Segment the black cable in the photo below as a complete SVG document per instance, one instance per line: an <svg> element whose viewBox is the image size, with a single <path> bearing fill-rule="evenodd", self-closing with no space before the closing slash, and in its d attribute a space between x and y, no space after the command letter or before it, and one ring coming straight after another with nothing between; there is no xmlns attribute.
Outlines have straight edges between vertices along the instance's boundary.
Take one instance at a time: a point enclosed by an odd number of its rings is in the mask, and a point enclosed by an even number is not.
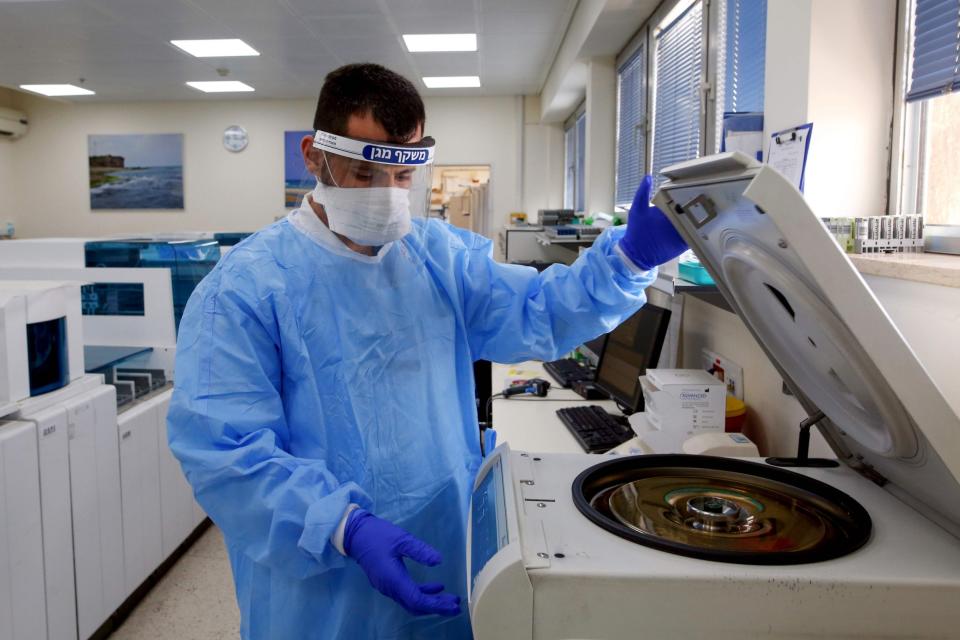
<svg viewBox="0 0 960 640"><path fill-rule="evenodd" d="M633 412L630 407L629 407L618 399L614 398L615 403L622 413L627 416L632 415Z"/></svg>
<svg viewBox="0 0 960 640"><path fill-rule="evenodd" d="M487 399L484 417L486 423L491 424L491 414L492 402L495 398L499 397L503 397L503 393L501 392L492 395Z"/></svg>

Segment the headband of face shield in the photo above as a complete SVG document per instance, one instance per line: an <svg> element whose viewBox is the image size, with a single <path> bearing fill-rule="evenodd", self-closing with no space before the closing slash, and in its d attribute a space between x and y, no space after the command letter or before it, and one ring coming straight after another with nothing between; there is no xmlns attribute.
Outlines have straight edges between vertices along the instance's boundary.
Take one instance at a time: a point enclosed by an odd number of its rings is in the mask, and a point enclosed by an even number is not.
<svg viewBox="0 0 960 640"><path fill-rule="evenodd" d="M431 137L412 144L400 144L363 140L317 131L312 146L321 152L320 175L313 193L314 202L324 207L330 229L361 245L380 246L399 239L411 231L411 217L427 217L430 206L434 142Z"/></svg>

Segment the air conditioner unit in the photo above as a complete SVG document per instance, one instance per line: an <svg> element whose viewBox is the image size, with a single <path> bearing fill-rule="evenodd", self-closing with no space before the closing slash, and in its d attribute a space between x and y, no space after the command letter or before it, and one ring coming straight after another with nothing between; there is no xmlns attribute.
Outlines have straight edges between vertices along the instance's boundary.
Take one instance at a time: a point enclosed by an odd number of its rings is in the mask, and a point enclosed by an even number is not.
<svg viewBox="0 0 960 640"><path fill-rule="evenodd" d="M28 131L28 122L26 114L12 109L0 108L0 139L16 139L22 137Z"/></svg>

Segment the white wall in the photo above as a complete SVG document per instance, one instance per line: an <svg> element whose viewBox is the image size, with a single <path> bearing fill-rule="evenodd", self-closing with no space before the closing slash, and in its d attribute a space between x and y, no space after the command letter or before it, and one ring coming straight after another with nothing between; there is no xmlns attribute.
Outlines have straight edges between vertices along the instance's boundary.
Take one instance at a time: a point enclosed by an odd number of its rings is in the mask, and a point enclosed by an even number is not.
<svg viewBox="0 0 960 640"><path fill-rule="evenodd" d="M960 376L957 372L957 363L960 359L960 344L956 339L957 329L960 325L960 288L943 286L894 278L866 275L864 278L955 412L960 416Z"/></svg>
<svg viewBox="0 0 960 640"><path fill-rule="evenodd" d="M13 217L12 212L9 207L4 205L8 202L8 194L12 193L14 188L13 175L13 142L5 140L0 140L0 226L5 221Z"/></svg>
<svg viewBox="0 0 960 640"><path fill-rule="evenodd" d="M768 137L774 131L808 122L814 123L805 181L805 195L813 210L820 216L880 215L887 211L888 178L893 110L894 69L896 37L896 0L792 0L768 3L765 104L765 127Z"/></svg>
<svg viewBox="0 0 960 640"><path fill-rule="evenodd" d="M31 117L29 135L0 149L0 211L15 220L18 237L65 236L193 230L254 230L269 223L283 213L283 130L311 128L314 105L312 100L259 100L113 104L64 102L17 94L13 101ZM93 133L185 133L184 166L185 209L181 211L127 212L91 211L88 200L87 135ZM492 169L493 213L501 216L520 207L521 110L520 97L426 98L428 130L438 141L437 164L490 164ZM227 152L221 145L222 129L231 124L243 125L250 134L249 148L238 154ZM13 168L4 167L4 150L13 162Z"/></svg>
<svg viewBox="0 0 960 640"><path fill-rule="evenodd" d="M528 96L523 98L524 108L523 141L523 159L522 210L528 214L528 219L532 222L536 220L537 212L541 209L562 207L564 168L563 127L561 123L542 123L540 116L541 107L539 96Z"/></svg>
<svg viewBox="0 0 960 640"><path fill-rule="evenodd" d="M8 196L14 188L13 173L13 164L14 142L6 139L0 139L0 225L10 217ZM0 107L13 108L13 92L0 87Z"/></svg>
<svg viewBox="0 0 960 640"><path fill-rule="evenodd" d="M721 354L742 366L744 374L744 401L748 408L747 423L744 433L755 442L763 455L785 456L796 455L798 426L807 415L796 399L782 393L782 378L738 316L688 295L684 303L681 349L682 366L686 368L702 368L701 353L704 347ZM817 456L831 456L829 447L816 430L812 431L810 455Z"/></svg>
<svg viewBox="0 0 960 640"><path fill-rule="evenodd" d="M436 138L437 146L435 164L491 165L491 216L487 219L485 235L492 238L494 231L507 221L509 212L522 210L523 105L521 96L508 97L444 98L425 98L427 110L427 134Z"/></svg>
<svg viewBox="0 0 960 640"><path fill-rule="evenodd" d="M617 100L617 78L615 60L612 56L591 58L588 67L588 78L586 90L586 125L587 131L585 153L585 211L589 214L600 212L613 213L614 207Z"/></svg>

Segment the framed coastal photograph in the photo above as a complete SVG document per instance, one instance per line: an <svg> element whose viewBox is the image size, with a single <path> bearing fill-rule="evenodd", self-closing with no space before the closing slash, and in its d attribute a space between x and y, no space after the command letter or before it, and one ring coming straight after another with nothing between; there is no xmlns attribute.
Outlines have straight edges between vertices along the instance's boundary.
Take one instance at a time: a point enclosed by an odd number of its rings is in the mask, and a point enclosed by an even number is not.
<svg viewBox="0 0 960 640"><path fill-rule="evenodd" d="M300 205L304 195L313 190L317 180L306 170L300 146L303 136L313 136L315 132L310 130L284 131L284 152L285 208L296 208Z"/></svg>
<svg viewBox="0 0 960 640"><path fill-rule="evenodd" d="M91 210L162 209L184 209L183 180L183 134L98 134L88 136L88 149Z"/></svg>

